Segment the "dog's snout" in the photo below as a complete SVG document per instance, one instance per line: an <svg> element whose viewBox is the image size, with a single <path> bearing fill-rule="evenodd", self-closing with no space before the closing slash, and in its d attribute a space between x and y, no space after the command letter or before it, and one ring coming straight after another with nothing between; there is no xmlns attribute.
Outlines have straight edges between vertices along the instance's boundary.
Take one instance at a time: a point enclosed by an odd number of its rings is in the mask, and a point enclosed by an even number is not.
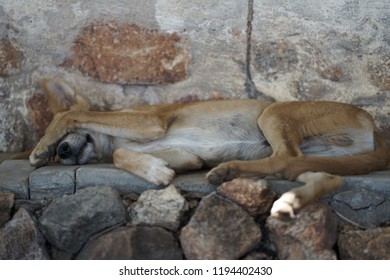
<svg viewBox="0 0 390 280"><path fill-rule="evenodd" d="M59 145L57 153L58 153L58 155L61 159L65 159L69 158L72 154L72 150L68 142L64 142Z"/></svg>

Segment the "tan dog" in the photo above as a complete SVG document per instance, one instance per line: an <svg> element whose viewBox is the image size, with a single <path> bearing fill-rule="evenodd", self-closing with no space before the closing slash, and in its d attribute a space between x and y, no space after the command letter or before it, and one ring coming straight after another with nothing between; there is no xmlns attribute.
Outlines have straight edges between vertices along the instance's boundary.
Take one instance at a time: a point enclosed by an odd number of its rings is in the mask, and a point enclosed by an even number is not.
<svg viewBox="0 0 390 280"><path fill-rule="evenodd" d="M342 178L336 175L362 174L387 168L390 160L390 153L385 140L376 133L373 118L365 111L351 105L332 102L299 102L271 103L259 100L241 100L209 101L186 104L147 106L135 106L125 110L105 112L89 111L89 104L64 81L52 80L42 80L41 84L48 95L50 106L56 114L46 133L29 156L31 164L38 167L46 164L56 155L60 162L67 164L82 164L94 161L113 161L116 167L130 172L155 184L169 184L176 172L215 167L206 175L211 184L218 184L237 177L262 176L274 174L292 180L296 180L305 184L284 194L275 202L271 212L273 215L286 214L293 216L294 212L315 199L341 187L343 183Z"/></svg>

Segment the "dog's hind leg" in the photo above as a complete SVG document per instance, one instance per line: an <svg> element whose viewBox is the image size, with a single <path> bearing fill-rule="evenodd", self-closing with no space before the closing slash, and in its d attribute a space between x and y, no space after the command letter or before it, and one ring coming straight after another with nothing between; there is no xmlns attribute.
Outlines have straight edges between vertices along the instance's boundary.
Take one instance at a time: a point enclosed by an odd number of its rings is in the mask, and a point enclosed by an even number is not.
<svg viewBox="0 0 390 280"><path fill-rule="evenodd" d="M275 201L271 210L271 216L282 216L287 215L294 218L294 212L295 212L311 202L319 198L324 195L328 194L339 189L343 186L343 181L342 177L334 175L329 174L324 172L305 172L298 176L296 180L305 184L301 187L295 188L283 194L279 199Z"/></svg>

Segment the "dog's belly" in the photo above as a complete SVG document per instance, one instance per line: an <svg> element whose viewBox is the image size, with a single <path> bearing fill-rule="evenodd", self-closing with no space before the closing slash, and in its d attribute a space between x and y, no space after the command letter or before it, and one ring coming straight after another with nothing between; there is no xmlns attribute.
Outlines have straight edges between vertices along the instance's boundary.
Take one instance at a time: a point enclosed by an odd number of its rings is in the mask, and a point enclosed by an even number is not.
<svg viewBox="0 0 390 280"><path fill-rule="evenodd" d="M127 142L123 139L118 142L116 146L121 146L139 152L154 154L171 149L180 149L193 154L201 158L209 166L214 166L222 162L233 160L249 160L265 158L272 154L272 149L262 134L257 125L257 120L258 116L254 114L251 116L245 115L238 112L226 118L226 116L218 116L203 118L198 117L197 121L184 119L179 120L170 126L165 137L161 139L146 143L141 143Z"/></svg>

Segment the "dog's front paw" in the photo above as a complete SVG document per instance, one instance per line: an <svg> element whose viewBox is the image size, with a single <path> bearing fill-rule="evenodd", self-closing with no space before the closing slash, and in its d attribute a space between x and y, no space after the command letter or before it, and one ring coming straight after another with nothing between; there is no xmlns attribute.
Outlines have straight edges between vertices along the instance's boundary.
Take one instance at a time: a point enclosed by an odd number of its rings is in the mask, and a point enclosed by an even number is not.
<svg viewBox="0 0 390 280"><path fill-rule="evenodd" d="M238 171L234 166L234 164L230 162L226 162L228 163L223 163L219 165L211 170L206 174L206 178L210 184L217 185L219 185L226 181L230 181L239 176Z"/></svg>
<svg viewBox="0 0 390 280"><path fill-rule="evenodd" d="M289 216L287 217L293 218L295 217L294 210L296 210L300 208L300 200L298 196L295 193L291 192L287 192L282 195L279 199L275 201L271 209L271 216L276 217L284 217Z"/></svg>
<svg viewBox="0 0 390 280"><path fill-rule="evenodd" d="M39 143L32 152L29 157L30 164L35 167L40 167L49 163L50 158L54 156L55 152L55 145L48 145L50 146L43 145Z"/></svg>
<svg viewBox="0 0 390 280"><path fill-rule="evenodd" d="M150 161L149 169L146 173L145 179L152 183L156 184L157 185L167 185L172 181L175 176L175 171L168 167L168 163L165 161L161 159L157 158L153 158Z"/></svg>

